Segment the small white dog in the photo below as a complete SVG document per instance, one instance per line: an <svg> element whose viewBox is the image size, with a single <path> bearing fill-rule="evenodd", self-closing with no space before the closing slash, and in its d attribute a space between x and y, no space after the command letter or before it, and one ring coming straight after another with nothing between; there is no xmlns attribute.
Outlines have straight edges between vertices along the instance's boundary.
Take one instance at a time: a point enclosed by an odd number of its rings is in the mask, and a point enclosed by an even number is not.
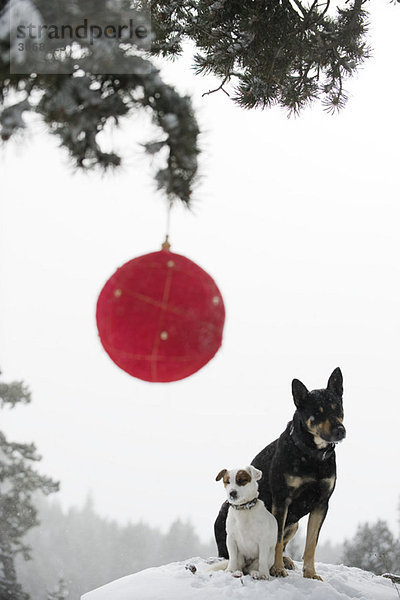
<svg viewBox="0 0 400 600"><path fill-rule="evenodd" d="M229 560L226 568L239 578L244 574L249 574L256 579L269 579L269 571L274 562L275 547L277 542L277 522L275 518L266 508L263 501L258 499L258 481L262 476L262 472L251 465L244 468L230 470L222 469L216 478L216 482L223 479L228 499L230 505L226 522L227 540L227 546L229 554ZM220 569L225 567L221 564Z"/></svg>

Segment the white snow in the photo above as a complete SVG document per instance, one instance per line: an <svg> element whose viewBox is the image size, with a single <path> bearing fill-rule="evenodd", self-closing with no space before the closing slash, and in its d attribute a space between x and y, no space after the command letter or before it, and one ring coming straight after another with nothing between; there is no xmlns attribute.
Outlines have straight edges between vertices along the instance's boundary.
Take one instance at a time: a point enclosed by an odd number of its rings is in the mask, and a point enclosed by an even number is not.
<svg viewBox="0 0 400 600"><path fill-rule="evenodd" d="M390 580L359 569L338 565L317 564L315 568L324 581L310 580L302 577L302 563L296 563L296 570L289 573L288 578L272 578L268 581L257 581L248 576L237 579L225 571L208 572L209 566L203 559L195 558L182 562L173 563L157 568L151 568L115 581L83 595L81 600L260 600L343 600L399 600L399 592ZM198 570L193 574L185 565L195 565Z"/></svg>

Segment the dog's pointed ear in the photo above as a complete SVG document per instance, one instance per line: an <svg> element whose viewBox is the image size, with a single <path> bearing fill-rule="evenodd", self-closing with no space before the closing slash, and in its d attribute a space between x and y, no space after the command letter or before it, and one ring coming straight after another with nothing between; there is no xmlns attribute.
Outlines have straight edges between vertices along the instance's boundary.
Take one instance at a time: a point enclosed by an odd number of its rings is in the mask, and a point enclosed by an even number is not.
<svg viewBox="0 0 400 600"><path fill-rule="evenodd" d="M251 465L252 466L247 467L247 468L250 473L252 477L255 481L259 481L262 477L262 471L258 469Z"/></svg>
<svg viewBox="0 0 400 600"><path fill-rule="evenodd" d="M227 473L227 469L224 469L220 471L216 477L216 481L218 481L222 479L225 475Z"/></svg>
<svg viewBox="0 0 400 600"><path fill-rule="evenodd" d="M338 366L332 373L328 380L327 389L331 391L336 395L341 397L343 394L343 377L341 371Z"/></svg>
<svg viewBox="0 0 400 600"><path fill-rule="evenodd" d="M292 391L294 402L297 408L300 408L303 403L307 397L309 392L308 391L306 387L302 382L297 379L293 379L292 384Z"/></svg>

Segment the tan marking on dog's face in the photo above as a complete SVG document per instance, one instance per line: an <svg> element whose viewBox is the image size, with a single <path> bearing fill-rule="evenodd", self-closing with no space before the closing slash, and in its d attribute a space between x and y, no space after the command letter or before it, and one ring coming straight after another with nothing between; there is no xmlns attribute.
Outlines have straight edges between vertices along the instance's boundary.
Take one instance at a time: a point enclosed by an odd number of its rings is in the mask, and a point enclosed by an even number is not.
<svg viewBox="0 0 400 600"><path fill-rule="evenodd" d="M312 416L305 422L309 432L314 436L314 442L319 449L325 448L328 444L328 442L324 440L322 436L327 435L323 433L327 428L323 426L329 425L329 430L328 437L330 434L330 427L329 420L326 420L319 424L315 424L315 420Z"/></svg>
<svg viewBox="0 0 400 600"><path fill-rule="evenodd" d="M317 447L319 450L327 448L328 444L328 442L317 435L314 435L314 442Z"/></svg>
<svg viewBox="0 0 400 600"><path fill-rule="evenodd" d="M324 420L320 423L315 424L315 420L314 417L310 417L306 422L308 429L312 435L317 436L323 439L325 437L329 438L331 434L331 423L329 419Z"/></svg>
<svg viewBox="0 0 400 600"><path fill-rule="evenodd" d="M322 415L323 411L323 407L321 405L319 408L319 411Z"/></svg>
<svg viewBox="0 0 400 600"><path fill-rule="evenodd" d="M243 486L250 482L252 478L250 474L245 470L239 470L236 475L236 484L240 486Z"/></svg>
<svg viewBox="0 0 400 600"><path fill-rule="evenodd" d="M332 425L330 420L328 419L327 419L317 426L317 429L318 435L324 439L325 437L329 438L331 435L331 429Z"/></svg>
<svg viewBox="0 0 400 600"><path fill-rule="evenodd" d="M306 425L309 431L313 433L317 432L314 430L316 429L314 424L315 418L312 416L306 420Z"/></svg>

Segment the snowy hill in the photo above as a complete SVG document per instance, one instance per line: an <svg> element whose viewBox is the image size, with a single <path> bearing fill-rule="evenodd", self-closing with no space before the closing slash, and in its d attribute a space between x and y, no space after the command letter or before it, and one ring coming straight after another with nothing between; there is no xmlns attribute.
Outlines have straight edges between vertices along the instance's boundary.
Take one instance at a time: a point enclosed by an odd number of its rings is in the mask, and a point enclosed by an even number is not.
<svg viewBox="0 0 400 600"><path fill-rule="evenodd" d="M187 561L171 564L156 568L151 568L115 581L82 596L82 600L242 600L304 600L399 600L399 595L394 584L389 580L359 569L335 565L317 564L317 571L324 581L309 580L302 577L302 563L296 563L296 571L290 572L288 577L283 579L272 578L268 581L256 581L247 576L237 580L229 573L219 571L211 573L207 572L208 566L204 560L196 558ZM187 565L195 565L196 573L188 570Z"/></svg>

